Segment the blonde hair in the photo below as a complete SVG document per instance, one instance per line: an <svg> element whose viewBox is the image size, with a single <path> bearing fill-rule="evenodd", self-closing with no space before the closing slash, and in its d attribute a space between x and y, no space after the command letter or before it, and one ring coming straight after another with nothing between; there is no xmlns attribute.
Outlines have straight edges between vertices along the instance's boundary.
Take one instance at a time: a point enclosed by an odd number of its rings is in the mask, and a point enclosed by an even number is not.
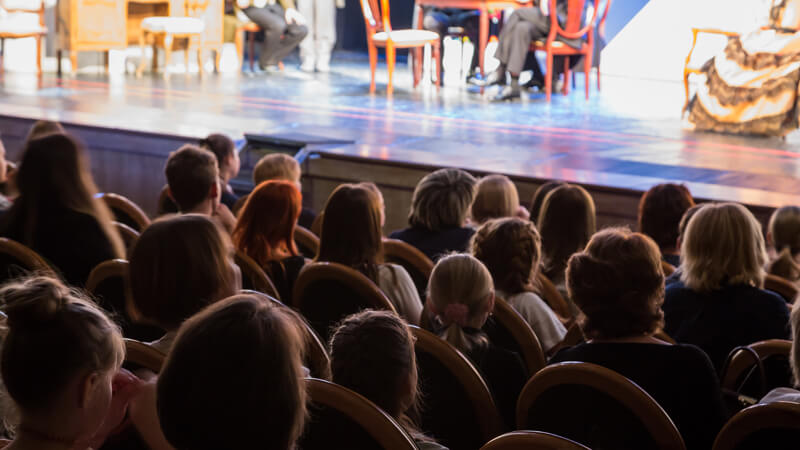
<svg viewBox="0 0 800 450"><path fill-rule="evenodd" d="M432 270L428 287L428 299L430 308L442 326L441 336L460 351L469 352L474 346L487 343L484 336L474 337L467 334L463 330L471 320L477 316L486 312L487 304L494 292L494 284L489 270L476 258L467 254L451 254L440 259Z"/></svg>
<svg viewBox="0 0 800 450"><path fill-rule="evenodd" d="M800 253L800 207L792 206L787 206L775 210L770 219L768 226L769 234L774 248L778 255L769 265L767 269L769 273L794 281L800 278L800 267L794 257Z"/></svg>
<svg viewBox="0 0 800 450"><path fill-rule="evenodd" d="M446 229L462 227L466 219L474 197L476 179L464 170L448 168L438 170L427 175L418 183L413 193L411 208L408 220L411 227L418 227L433 231L441 231Z"/></svg>
<svg viewBox="0 0 800 450"><path fill-rule="evenodd" d="M508 217L514 216L520 206L518 192L513 182L507 177L503 175L488 175L477 182L475 197L472 206L472 218L476 223L481 224L490 219Z"/></svg>
<svg viewBox="0 0 800 450"><path fill-rule="evenodd" d="M280 153L265 155L257 163L253 171L253 181L256 186L265 181L274 180L282 180L294 182L299 182L301 175L301 170L298 162L290 156Z"/></svg>
<svg viewBox="0 0 800 450"><path fill-rule="evenodd" d="M765 274L763 267L767 259L764 240L759 223L750 211L740 204L732 203L720 203L703 205L690 220L681 247L682 269L681 279L688 288L701 292L713 291L720 288L724 285L747 284L761 288Z"/></svg>

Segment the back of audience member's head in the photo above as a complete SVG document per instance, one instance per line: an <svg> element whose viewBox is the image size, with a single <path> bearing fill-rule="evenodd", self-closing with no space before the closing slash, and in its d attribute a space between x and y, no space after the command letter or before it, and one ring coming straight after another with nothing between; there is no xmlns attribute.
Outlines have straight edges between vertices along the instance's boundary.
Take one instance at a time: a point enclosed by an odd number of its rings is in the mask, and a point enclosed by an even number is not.
<svg viewBox="0 0 800 450"><path fill-rule="evenodd" d="M490 219L506 217L511 217L517 214L520 205L517 188L509 178L503 175L489 175L479 180L476 187L475 196L471 208L471 217L476 224L481 224Z"/></svg>
<svg viewBox="0 0 800 450"><path fill-rule="evenodd" d="M299 164L294 158L288 155L280 153L274 153L262 157L257 163L253 171L253 182L257 185L270 180L281 180L300 184L301 170Z"/></svg>
<svg viewBox="0 0 800 450"><path fill-rule="evenodd" d="M233 294L240 289L241 277L239 270L233 261L233 249L229 239L209 217L195 214L166 216L156 220L144 230L132 249L130 260L130 285L135 313L168 331L175 330L187 319L208 305Z"/></svg>
<svg viewBox="0 0 800 450"><path fill-rule="evenodd" d="M239 215L236 227L233 232L232 236L235 247L249 256L262 266L282 255L298 256L298 252L293 237L297 222L302 206L301 194L295 184L287 181L267 181L257 186L255 190L249 195Z"/></svg>
<svg viewBox="0 0 800 450"><path fill-rule="evenodd" d="M569 296L580 309L579 323L586 337L592 339L608 339L649 335L663 326L663 313L661 308L664 298L664 280L659 249L652 239L644 234L632 232L625 228L610 228L598 232L592 238L584 251L574 254L569 260L566 277Z"/></svg>
<svg viewBox="0 0 800 450"><path fill-rule="evenodd" d="M32 246L33 236L40 220L45 220L47 211L67 209L93 216L119 258L124 257L124 249L121 239L112 224L112 214L104 202L96 197L97 190L89 168L88 158L82 144L68 135L60 134L50 134L27 142L18 171L16 182L20 194L6 220L22 227L24 244Z"/></svg>
<svg viewBox="0 0 800 450"><path fill-rule="evenodd" d="M471 242L471 253L484 264L491 274L496 289L508 295L512 295L531 290L535 281L541 254L541 240L538 232L533 224L529 221L517 218L504 218L489 220L479 227Z"/></svg>
<svg viewBox="0 0 800 450"><path fill-rule="evenodd" d="M470 335L464 332L465 328L481 329L494 306L494 286L490 272L479 260L468 254L451 254L440 259L434 267L428 284L428 306L440 328L442 337L459 350L468 352L475 346L487 343L483 335Z"/></svg>
<svg viewBox="0 0 800 450"><path fill-rule="evenodd" d="M211 134L198 142L198 146L213 153L216 157L218 164L219 174L222 180L226 182L237 175L240 169L240 160L233 141L227 136L223 134Z"/></svg>
<svg viewBox="0 0 800 450"><path fill-rule="evenodd" d="M683 271L680 278L688 288L702 293L719 289L726 285L744 284L761 287L765 274L763 268L767 258L761 226L752 213L740 204L730 203L704 204L689 221L681 249Z"/></svg>
<svg viewBox="0 0 800 450"><path fill-rule="evenodd" d="M800 267L795 259L800 255L800 207L792 206L785 206L774 211L769 221L767 237L777 254L777 258L770 263L768 269L769 273L794 281L800 278Z"/></svg>
<svg viewBox="0 0 800 450"><path fill-rule="evenodd" d="M557 188L566 184L564 181L549 181L538 187L533 196L530 207L530 213L531 221L537 221L540 213L543 202L548 193Z"/></svg>
<svg viewBox="0 0 800 450"><path fill-rule="evenodd" d="M331 338L330 345L332 377L333 382L348 388L366 397L401 423L412 436L421 434L406 413L416 411L418 401L417 382L417 370L413 337L407 323L395 314L387 311L366 310L347 317L338 325Z"/></svg>
<svg viewBox="0 0 800 450"><path fill-rule="evenodd" d="M26 142L53 134L65 134L65 131L63 127L59 122L47 120L38 120L33 124L29 130L26 138Z"/></svg>
<svg viewBox="0 0 800 450"><path fill-rule="evenodd" d="M694 215L699 211L703 204L697 204L687 209L683 215L679 223L679 243L681 243L684 239L687 227L689 222Z"/></svg>
<svg viewBox="0 0 800 450"><path fill-rule="evenodd" d="M157 405L159 421L165 436L174 448L190 450L245 449L268 449L285 450L294 449L295 442L302 431L306 415L306 396L302 365L302 335L295 321L288 312L260 298L248 295L236 295L207 308L183 324L157 381Z"/></svg>
<svg viewBox="0 0 800 450"><path fill-rule="evenodd" d="M85 441L92 437L103 423L109 406L112 392L112 380L124 359L125 349L120 330L92 301L53 278L41 276L9 282L0 289L0 301L7 320L7 333L3 340L0 370L6 390L20 413L22 422L21 429L54 425L56 420L59 433L66 433L65 428L71 428L70 435L57 435L67 441ZM53 430L33 428L40 433L57 432Z"/></svg>
<svg viewBox="0 0 800 450"><path fill-rule="evenodd" d="M219 170L216 156L211 152L193 145L187 144L170 154L166 164L165 172L170 194L181 212L189 212L195 209L210 197L215 197L218 203L221 192L219 184Z"/></svg>
<svg viewBox="0 0 800 450"><path fill-rule="evenodd" d="M685 185L668 183L654 186L641 196L638 209L638 231L652 238L660 248L663 253L677 251L677 243L679 235L679 225L682 217L686 211L694 205L694 201L689 190Z"/></svg>
<svg viewBox="0 0 800 450"><path fill-rule="evenodd" d="M334 262L348 266L360 271L373 281L377 281L378 264L382 263L383 253L381 227L381 214L378 209L379 201L372 190L362 185L344 184L337 187L329 198L325 206L317 261Z"/></svg>
<svg viewBox="0 0 800 450"><path fill-rule="evenodd" d="M446 229L464 227L474 196L476 180L471 174L459 169L448 168L438 170L425 176L417 185L413 193L411 208L408 220L410 225L432 231L442 231Z"/></svg>
<svg viewBox="0 0 800 450"><path fill-rule="evenodd" d="M563 276L567 261L572 254L582 250L596 230L595 206L591 196L585 189L577 185L566 184L553 190L545 197L537 220L537 224L542 240L542 265L543 271L554 283L559 283Z"/></svg>
<svg viewBox="0 0 800 450"><path fill-rule="evenodd" d="M790 321L792 337L792 341L791 354L789 359L793 377L793 381L795 388L800 389L800 302L796 299L791 308Z"/></svg>

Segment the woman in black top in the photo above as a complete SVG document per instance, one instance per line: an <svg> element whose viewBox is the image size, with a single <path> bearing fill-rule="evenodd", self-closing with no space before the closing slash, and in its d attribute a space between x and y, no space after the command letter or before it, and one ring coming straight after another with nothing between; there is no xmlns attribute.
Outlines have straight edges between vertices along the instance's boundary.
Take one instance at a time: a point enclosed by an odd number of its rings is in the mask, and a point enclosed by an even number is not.
<svg viewBox="0 0 800 450"><path fill-rule="evenodd" d="M578 361L594 363L616 371L640 386L660 404L676 424L683 437L688 449L709 449L726 418L719 382L710 360L700 349L691 345L671 345L652 336L663 324L662 304L664 279L661 267L661 256L656 244L647 236L624 229L606 229L594 235L585 250L572 256L569 261L566 275L569 294L582 312L578 320L588 342L559 351L550 362Z"/></svg>
<svg viewBox="0 0 800 450"><path fill-rule="evenodd" d="M94 197L97 191L88 166L88 161L83 146L70 136L63 134L51 134L28 142L23 153L17 176L19 196L0 224L0 234L28 246L45 258L58 269L69 284L77 286L84 285L91 270L101 262L111 259L124 257L124 247L121 239L112 224L111 213L102 201Z"/></svg>

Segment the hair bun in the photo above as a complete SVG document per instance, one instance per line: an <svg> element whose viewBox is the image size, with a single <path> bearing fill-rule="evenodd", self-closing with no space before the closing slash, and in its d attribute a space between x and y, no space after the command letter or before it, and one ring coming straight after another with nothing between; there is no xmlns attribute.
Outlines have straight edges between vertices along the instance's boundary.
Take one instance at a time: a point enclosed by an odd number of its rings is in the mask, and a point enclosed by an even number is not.
<svg viewBox="0 0 800 450"><path fill-rule="evenodd" d="M66 303L66 299L69 294L69 289L56 280L45 277L38 277L10 284L0 291L0 300L3 304L2 308L7 317L8 328L12 330L18 328L22 329L41 326L53 320L63 309Z"/></svg>
<svg viewBox="0 0 800 450"><path fill-rule="evenodd" d="M568 289L595 294L601 296L610 294L609 289L613 289L620 284L620 275L618 271L612 264L592 256L585 252L581 252L572 255L569 259L566 274Z"/></svg>

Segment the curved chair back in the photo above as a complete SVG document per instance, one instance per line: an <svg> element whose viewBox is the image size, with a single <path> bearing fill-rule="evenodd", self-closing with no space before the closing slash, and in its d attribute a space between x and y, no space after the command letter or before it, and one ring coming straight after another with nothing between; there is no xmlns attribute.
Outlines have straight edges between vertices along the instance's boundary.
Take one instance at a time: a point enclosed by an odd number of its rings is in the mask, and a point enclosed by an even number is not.
<svg viewBox="0 0 800 450"><path fill-rule="evenodd" d="M306 258L313 259L317 256L319 249L320 242L318 236L313 233L308 229L301 226L297 225L294 232L294 241L300 253Z"/></svg>
<svg viewBox="0 0 800 450"><path fill-rule="evenodd" d="M303 317L295 311L287 306L277 299L261 292L249 290L243 290L239 293L255 296L271 303L276 306L286 309L298 322L304 335L305 349L305 359L304 363L309 370L312 377L327 380L331 379L330 359L326 347L317 334Z"/></svg>
<svg viewBox="0 0 800 450"><path fill-rule="evenodd" d="M52 268L45 259L33 250L22 244L7 238L0 238L0 283L29 274L34 273L46 274L58 277L57 271Z"/></svg>
<svg viewBox="0 0 800 450"><path fill-rule="evenodd" d="M365 309L377 309L397 312L392 304L378 286L358 271L340 264L327 262L309 263L302 269L294 285L291 305L308 320L314 330L327 342L330 336L330 328L347 316Z"/></svg>
<svg viewBox="0 0 800 450"><path fill-rule="evenodd" d="M408 272L414 282L421 299L425 298L429 279L434 265L432 261L423 253L415 247L401 240L383 238L384 259L388 262L400 265Z"/></svg>
<svg viewBox="0 0 800 450"><path fill-rule="evenodd" d="M541 297L551 308L558 316L564 319L568 319L572 318L572 313L568 304L556 287L543 273L539 272L537 277L538 289L538 293Z"/></svg>
<svg viewBox="0 0 800 450"><path fill-rule="evenodd" d="M125 337L148 342L159 338L165 333L159 327L135 323L128 313L126 306L129 297L128 288L128 282L129 264L127 260L115 259L102 262L91 271L85 287L87 291L91 293L96 302L106 311L110 312L115 320L120 326Z"/></svg>
<svg viewBox="0 0 800 450"><path fill-rule="evenodd" d="M118 232L123 241L126 249L126 252L129 256L131 250L141 234L129 226L117 221L113 221L112 223Z"/></svg>
<svg viewBox="0 0 800 450"><path fill-rule="evenodd" d="M124 196L112 193L102 193L97 196L104 201L114 215L116 221L124 224L132 228L138 232L140 232L150 224L150 220L141 208L132 201Z"/></svg>
<svg viewBox="0 0 800 450"><path fill-rule="evenodd" d="M310 399L310 417L300 441L300 448L311 450L336 448L365 449L412 450L417 448L413 440L394 419L373 403L359 394L339 385L326 381L312 378L305 381Z"/></svg>
<svg viewBox="0 0 800 450"><path fill-rule="evenodd" d="M739 412L730 419L717 436L713 446L713 450L759 450L763 449L778 450L796 449L800 438L800 403L779 401L770 403L754 405Z"/></svg>
<svg viewBox="0 0 800 450"><path fill-rule="evenodd" d="M676 271L676 267L669 263L663 260L662 259L661 264L663 273L665 278L670 276L671 275Z"/></svg>
<svg viewBox="0 0 800 450"><path fill-rule="evenodd" d="M740 349L734 351L727 366L721 375L721 387L727 389L759 398L764 395L763 389L769 390L776 387L792 387L791 370L789 364L792 342L788 340L773 339L754 343L746 347L753 350L762 362L765 372L766 380L753 380L763 382L762 388L749 383L750 376L757 368L755 357L751 352ZM754 378L760 378L759 374Z"/></svg>
<svg viewBox="0 0 800 450"><path fill-rule="evenodd" d="M540 450L590 450L589 448L571 440L554 434L536 431L514 431L494 438L481 448L481 450L517 450L521 449Z"/></svg>
<svg viewBox="0 0 800 450"><path fill-rule="evenodd" d="M476 449L502 432L503 426L501 418L488 387L479 372L467 358L450 344L433 333L411 326L412 331L416 337L415 348L419 373L419 383L425 399L425 407L421 415L421 426L443 445L453 450L466 449Z"/></svg>
<svg viewBox="0 0 800 450"><path fill-rule="evenodd" d="M148 344L140 341L126 338L124 341L126 349L125 361L136 366L147 369L155 373L159 373L163 365L166 355Z"/></svg>
<svg viewBox="0 0 800 450"><path fill-rule="evenodd" d="M555 433L576 441L591 448L657 448L665 450L685 450L683 439L671 419L656 401L636 384L619 374L604 367L588 363L568 362L548 366L537 373L522 390L517 405L517 426L521 429L532 429Z"/></svg>
<svg viewBox="0 0 800 450"><path fill-rule="evenodd" d="M764 281L764 289L772 291L777 293L787 301L787 303L794 303L795 299L800 291L796 285L790 281L778 276L770 274L767 275Z"/></svg>
<svg viewBox="0 0 800 450"><path fill-rule="evenodd" d="M322 224L324 219L324 211L321 211L315 218L311 226L311 227L310 231L316 235L316 236L321 237L322 228Z"/></svg>
<svg viewBox="0 0 800 450"><path fill-rule="evenodd" d="M242 288L261 292L280 300L280 296L276 288L263 269L251 258L239 250L236 250L234 260L241 270L242 280Z"/></svg>
<svg viewBox="0 0 800 450"><path fill-rule="evenodd" d="M492 322L488 321L484 329L493 344L519 354L524 360L529 376L532 376L546 365L545 355L537 336L528 323L503 299L495 297L495 303Z"/></svg>

